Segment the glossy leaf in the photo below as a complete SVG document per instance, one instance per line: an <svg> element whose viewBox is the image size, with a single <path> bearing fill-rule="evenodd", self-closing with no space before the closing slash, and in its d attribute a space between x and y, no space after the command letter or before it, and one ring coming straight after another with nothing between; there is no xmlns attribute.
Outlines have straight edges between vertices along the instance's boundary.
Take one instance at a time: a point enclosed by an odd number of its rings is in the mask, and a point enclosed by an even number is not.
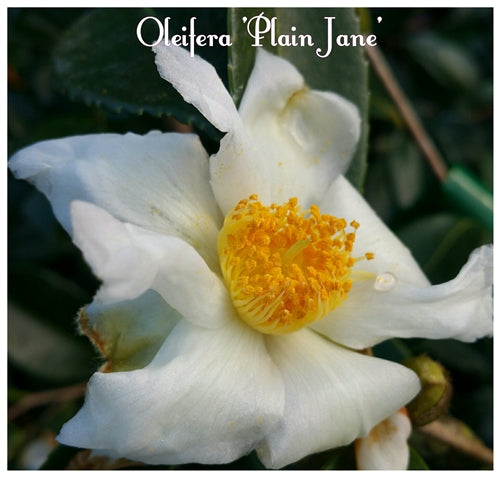
<svg viewBox="0 0 500 477"><path fill-rule="evenodd" d="M214 130L195 108L184 101L171 85L160 78L154 62L154 55L150 47L142 45L136 35L137 27L142 18L153 16L163 25L164 17L171 16L170 34L182 33L181 27L189 25L189 19L194 16L197 20L196 26L203 31L203 26L212 33L217 33L213 18L221 15L221 10L200 11L196 16L192 11L176 10L176 15L172 15L172 10L132 9L101 9L91 11L72 26L62 38L55 51L55 69L58 80L71 97L82 100L87 103L101 105L115 112L125 111L129 113L138 114L148 113L155 116L173 115L182 122L195 124L198 128L207 129L213 133ZM154 20L147 20L142 30L143 39L150 44L158 38L159 28ZM218 55L216 46L203 49L204 56Z"/></svg>

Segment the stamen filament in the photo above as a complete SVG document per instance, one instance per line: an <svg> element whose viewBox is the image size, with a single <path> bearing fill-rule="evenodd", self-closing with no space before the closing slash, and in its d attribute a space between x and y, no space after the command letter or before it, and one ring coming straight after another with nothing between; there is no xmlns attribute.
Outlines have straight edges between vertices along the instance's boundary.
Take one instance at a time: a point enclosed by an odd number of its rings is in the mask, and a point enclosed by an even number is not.
<svg viewBox="0 0 500 477"><path fill-rule="evenodd" d="M299 240L286 251L283 255L283 263L287 264L291 264L294 259L311 243L311 240Z"/></svg>

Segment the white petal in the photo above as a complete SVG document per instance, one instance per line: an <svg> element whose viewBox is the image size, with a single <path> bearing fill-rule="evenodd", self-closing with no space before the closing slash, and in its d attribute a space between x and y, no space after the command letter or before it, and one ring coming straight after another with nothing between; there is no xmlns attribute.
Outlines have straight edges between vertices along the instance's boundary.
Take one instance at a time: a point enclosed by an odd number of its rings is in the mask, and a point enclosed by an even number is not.
<svg viewBox="0 0 500 477"><path fill-rule="evenodd" d="M312 203L318 203L336 176L346 171L355 150L360 134L361 120L356 106L337 94L308 89L301 75L290 62L259 49L254 68L248 82L239 111L244 123L246 131L259 151L255 159L273 184L271 202L283 203L291 197L297 197L304 208L308 208Z"/></svg>
<svg viewBox="0 0 500 477"><path fill-rule="evenodd" d="M74 418L62 427L58 440L67 445L100 450L111 457L123 457L152 464L179 464L191 462L210 464L230 462L251 451L257 442L274 429L281 419L284 399L283 386L279 373L268 356L261 335L242 324L237 322L217 330L200 329L183 321L173 331L151 364L142 370L106 374L96 373L90 380L84 406Z"/></svg>
<svg viewBox="0 0 500 477"><path fill-rule="evenodd" d="M268 348L272 358L284 376L286 391L286 399L283 425L268 436L258 452L260 458L267 467L280 468L310 454L350 443L358 437L366 435L376 424L395 412L415 396L420 387L418 377L410 370L397 364L360 354L336 345L307 329L295 333L267 339Z"/></svg>
<svg viewBox="0 0 500 477"><path fill-rule="evenodd" d="M216 240L221 217L211 190L208 177L208 155L195 135L153 132L143 136L132 134L103 134L73 137L37 143L22 150L13 156L9 163L10 168L18 178L26 179L35 184L50 200L57 218L70 234L71 228L69 205L72 200L83 200L100 206L121 220L136 224L158 232L179 236L197 248L212 267L217 267Z"/></svg>
<svg viewBox="0 0 500 477"><path fill-rule="evenodd" d="M255 192L263 204L283 203L292 197L297 197L304 208L318 202L336 176L346 170L357 144L360 132L360 117L356 106L334 93L309 90L295 67L286 60L259 49L257 53L255 65L247 85L240 108L240 112L244 125L244 131L234 126L232 136L226 140L217 154L211 158L211 179L213 190L224 213L243 198ZM246 181L239 186L238 174Z"/></svg>
<svg viewBox="0 0 500 477"><path fill-rule="evenodd" d="M160 43L152 48L156 56L155 61L161 77L172 84L188 103L193 104L219 131L226 132L233 129L240 120L235 106L230 95L212 65L196 55L191 58L188 51L180 47L170 46Z"/></svg>
<svg viewBox="0 0 500 477"><path fill-rule="evenodd" d="M409 462L409 450L407 440L410 435L412 427L406 411L403 409L381 422L370 431L369 435L356 441L356 459L358 470L406 470Z"/></svg>
<svg viewBox="0 0 500 477"><path fill-rule="evenodd" d="M271 191L271 185L263 170L259 169L260 162L256 162L258 151L253 144L253 140L245 131L239 115L231 98L214 68L199 56L190 57L188 51L179 47L160 45L153 47L156 57L156 62L160 75L174 86L187 102L193 104L217 129L229 133L222 139L219 153L212 157L210 163L210 172L212 188L218 204L224 214L234 207L241 199L255 193L260 194L263 198L267 197L265 191Z"/></svg>
<svg viewBox="0 0 500 477"><path fill-rule="evenodd" d="M355 269L371 272L374 276L388 271L398 277L403 277L404 281L410 283L421 286L425 286L429 284L428 280L407 248L381 220L366 201L344 176L339 176L331 186L324 198L319 205L322 213L345 218L348 224L354 219L361 225L357 231L353 251L353 256L362 258L366 252L373 252L375 257L372 261L362 260L356 265Z"/></svg>
<svg viewBox="0 0 500 477"><path fill-rule="evenodd" d="M258 145L253 142L252 138L246 135L244 129L238 129L227 134L221 141L218 153L210 157L210 181L214 195L220 208L224 214L235 207L240 200L248 197L253 194L258 194L260 201L265 204L271 204L273 186L278 188L278 184L273 184L271 178L265 176L266 170L261 168L261 163L257 159L260 153Z"/></svg>
<svg viewBox="0 0 500 477"><path fill-rule="evenodd" d="M493 246L483 246L472 253L469 259L455 279L439 285L424 287L419 287L405 281L404 276L398 278L394 284L394 288L384 291L377 291L374 287L374 279L356 283L343 304L322 320L311 327L343 345L359 349L371 346L393 337L407 338L418 337L434 339L452 338L468 342L492 334L492 264Z"/></svg>
<svg viewBox="0 0 500 477"><path fill-rule="evenodd" d="M104 282L96 297L100 302L109 303L135 298L150 288L156 290L165 300L171 306L189 320L202 326L217 326L234 317L234 311L226 288L221 278L210 270L200 255L188 244L177 237L161 235L134 225L120 222L105 211L94 205L83 202L72 203L74 238L76 244L83 252L85 258L97 276Z"/></svg>
<svg viewBox="0 0 500 477"><path fill-rule="evenodd" d="M272 54L259 47L256 52L255 63L245 89L239 108L239 112L245 123L254 122L258 121L259 117L262 113L274 116L285 107L291 96L306 87L305 82L302 76L295 67L287 60L283 58Z"/></svg>
<svg viewBox="0 0 500 477"><path fill-rule="evenodd" d="M182 319L181 315L169 306L158 293L152 290L148 290L136 299L123 301L111 304L102 304L95 301L80 311L78 321L81 330L95 345L106 360L105 367L107 371L120 371L143 368L152 360L174 326Z"/></svg>

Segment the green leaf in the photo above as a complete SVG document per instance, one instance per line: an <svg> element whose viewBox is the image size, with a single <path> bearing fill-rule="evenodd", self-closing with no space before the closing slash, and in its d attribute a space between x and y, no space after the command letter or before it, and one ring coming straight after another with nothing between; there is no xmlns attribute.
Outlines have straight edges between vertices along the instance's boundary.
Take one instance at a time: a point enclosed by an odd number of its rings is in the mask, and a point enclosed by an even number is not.
<svg viewBox="0 0 500 477"><path fill-rule="evenodd" d="M358 106L362 120L362 133L357 152L346 175L357 188L361 188L365 173L368 126L367 120L368 98L368 75L367 64L361 47L338 47L335 43L331 54L323 59L316 54L317 47L326 52L327 21L323 17L335 17L332 36L335 38L339 34L349 35L359 33L359 23L353 9L287 9L256 9L238 8L229 10L229 29L233 42L229 55L229 82L233 97L237 104L240 100L254 61L256 50L252 45L253 41L242 18L247 17L247 24L250 18L263 12L270 19L276 16L277 34L311 34L314 46L271 47L268 37L263 43L267 49L291 61L304 76L308 85L314 89L334 91L346 97ZM292 30L293 25L296 29Z"/></svg>
<svg viewBox="0 0 500 477"><path fill-rule="evenodd" d="M40 468L40 470L65 470L71 460L81 449L73 447L69 447L64 445L59 444L49 455L47 459L44 464Z"/></svg>
<svg viewBox="0 0 500 477"><path fill-rule="evenodd" d="M228 8L228 19L229 31L232 41L232 46L229 47L228 54L228 78L230 91L236 105L238 105L243 95L245 87L253 67L256 52L254 47L251 46L251 39L242 20L245 16L249 19L263 12L269 19L276 14L276 8ZM271 49L270 45L267 45L267 49Z"/></svg>
<svg viewBox="0 0 500 477"><path fill-rule="evenodd" d="M424 160L416 144L403 132L399 130L395 130L388 138L387 162L388 170L392 183L392 187L397 204L401 209L408 209L415 204L425 191L424 168ZM407 180L411 176L411 181Z"/></svg>
<svg viewBox="0 0 500 477"><path fill-rule="evenodd" d="M188 25L190 16L195 16L194 10L175 10L174 16L171 9L167 12L148 9L97 9L84 16L67 31L56 48L54 56L55 70L58 80L63 88L74 98L82 100L89 104L101 105L115 112L125 111L129 113L138 114L148 113L155 116L173 115L182 122L195 124L198 128L207 130L213 134L215 130L192 105L186 103L173 87L159 76L154 60L154 54L150 48L141 44L136 35L136 28L141 19L148 16L155 16L161 23L166 15L172 17L172 32L181 33L181 26ZM143 36L146 41L154 42L158 35L158 30L154 21L144 22ZM205 14L197 14L199 29L201 21L213 31L217 22L206 24L213 19L214 12ZM203 50L215 55L217 49L214 47Z"/></svg>
<svg viewBox="0 0 500 477"><path fill-rule="evenodd" d="M407 48L414 57L427 72L438 82L448 88L455 88L458 90L469 91L476 87L478 83L479 76L475 62L467 53L465 49L441 36L431 33L425 33L415 36L407 42Z"/></svg>
<svg viewBox="0 0 500 477"><path fill-rule="evenodd" d="M475 221L448 213L436 213L422 216L407 224L396 232L399 238L409 247L416 259L433 283L440 283L451 279L455 276L466 261L473 249L489 241L489 237Z"/></svg>
<svg viewBox="0 0 500 477"><path fill-rule="evenodd" d="M419 455L415 449L410 446L410 456L408 468L407 470L429 470L428 466L421 456Z"/></svg>

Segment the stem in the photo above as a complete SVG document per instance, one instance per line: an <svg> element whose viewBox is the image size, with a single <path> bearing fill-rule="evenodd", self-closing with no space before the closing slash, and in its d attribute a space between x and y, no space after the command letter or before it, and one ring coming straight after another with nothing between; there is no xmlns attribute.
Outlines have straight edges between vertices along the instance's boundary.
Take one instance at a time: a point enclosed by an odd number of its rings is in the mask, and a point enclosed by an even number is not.
<svg viewBox="0 0 500 477"><path fill-rule="evenodd" d="M407 125L438 178L442 181L446 180L447 172L447 167L445 162L431 138L423 127L419 118L415 110L406 96L392 72L380 49L376 46L370 47L366 46L365 51L376 72L399 109L401 114Z"/></svg>
<svg viewBox="0 0 500 477"><path fill-rule="evenodd" d="M82 397L84 395L87 383L85 382L70 386L51 390L33 393L26 396L18 402L10 407L8 411L8 422L14 419L35 407L57 402L62 402Z"/></svg>
<svg viewBox="0 0 500 477"><path fill-rule="evenodd" d="M430 423L418 429L426 434L435 438L489 465L493 466L493 451L482 443L479 439L465 435L460 430L463 425L457 420L450 418L443 419L441 418Z"/></svg>

